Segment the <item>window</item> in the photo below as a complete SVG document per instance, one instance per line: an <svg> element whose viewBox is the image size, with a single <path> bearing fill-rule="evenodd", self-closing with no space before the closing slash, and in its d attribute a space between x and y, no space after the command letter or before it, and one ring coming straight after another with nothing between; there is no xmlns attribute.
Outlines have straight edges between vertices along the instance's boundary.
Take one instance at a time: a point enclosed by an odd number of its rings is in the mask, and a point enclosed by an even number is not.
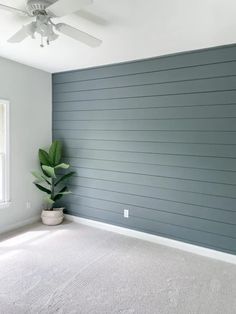
<svg viewBox="0 0 236 314"><path fill-rule="evenodd" d="M2 206L7 203L9 202L9 102L0 100L0 206Z"/></svg>

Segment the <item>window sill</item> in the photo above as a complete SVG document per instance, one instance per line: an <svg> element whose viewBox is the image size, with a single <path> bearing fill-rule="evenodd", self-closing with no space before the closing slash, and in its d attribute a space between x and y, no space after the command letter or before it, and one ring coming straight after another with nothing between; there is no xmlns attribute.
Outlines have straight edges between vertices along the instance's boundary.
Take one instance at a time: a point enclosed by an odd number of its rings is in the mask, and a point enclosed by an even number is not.
<svg viewBox="0 0 236 314"><path fill-rule="evenodd" d="M11 204L11 202L0 202L0 209L8 208Z"/></svg>

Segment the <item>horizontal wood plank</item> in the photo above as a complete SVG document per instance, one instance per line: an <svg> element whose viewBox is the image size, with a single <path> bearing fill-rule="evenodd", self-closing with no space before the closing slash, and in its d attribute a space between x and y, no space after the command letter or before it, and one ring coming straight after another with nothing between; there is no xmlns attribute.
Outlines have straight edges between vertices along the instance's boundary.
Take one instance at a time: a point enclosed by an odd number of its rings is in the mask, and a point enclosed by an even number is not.
<svg viewBox="0 0 236 314"><path fill-rule="evenodd" d="M66 197L63 204L69 213L183 241L236 254L236 63L236 45L209 49L120 64L55 74L53 76L53 137L62 141L64 146L63 159L71 164L77 174L67 182L73 194ZM123 217L124 207L131 211L129 219Z"/></svg>

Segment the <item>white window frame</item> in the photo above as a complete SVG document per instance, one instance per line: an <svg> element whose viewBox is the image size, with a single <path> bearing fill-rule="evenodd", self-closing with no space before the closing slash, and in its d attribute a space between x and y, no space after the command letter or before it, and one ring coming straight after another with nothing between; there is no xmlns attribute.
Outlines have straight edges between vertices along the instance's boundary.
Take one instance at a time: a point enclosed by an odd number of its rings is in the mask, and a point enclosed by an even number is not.
<svg viewBox="0 0 236 314"><path fill-rule="evenodd" d="M3 188L3 200L0 200L0 208L4 208L9 206L10 204L10 132L10 124L9 126L10 120L9 122L10 103L8 100L0 99L0 103L4 106L4 110L5 132L4 133L5 138L4 139L4 153L2 157L3 159L3 166L4 170L3 175L2 181L3 180L2 184Z"/></svg>

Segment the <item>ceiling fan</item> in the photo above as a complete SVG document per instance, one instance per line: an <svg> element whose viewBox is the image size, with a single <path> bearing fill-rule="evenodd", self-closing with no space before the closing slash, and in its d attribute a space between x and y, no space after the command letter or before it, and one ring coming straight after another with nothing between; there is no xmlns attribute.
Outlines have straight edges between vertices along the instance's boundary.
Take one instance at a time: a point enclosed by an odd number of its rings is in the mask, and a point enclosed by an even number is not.
<svg viewBox="0 0 236 314"><path fill-rule="evenodd" d="M27 0L26 5L26 11L22 10L12 7L6 5L0 4L0 9L20 14L27 17L35 19L34 21L24 26L10 38L8 40L9 43L18 43L22 41L29 36L34 39L35 38L35 34L39 34L41 37L41 47L44 47L44 39L48 45L52 41L56 40L59 36L57 33L61 33L67 36L83 43L91 47L95 47L99 46L102 42L101 40L89 34L71 26L67 24L63 23L54 24L53 20L57 18L62 17L77 11L92 3L94 0L57 0L56 2L52 3L47 0Z"/></svg>

